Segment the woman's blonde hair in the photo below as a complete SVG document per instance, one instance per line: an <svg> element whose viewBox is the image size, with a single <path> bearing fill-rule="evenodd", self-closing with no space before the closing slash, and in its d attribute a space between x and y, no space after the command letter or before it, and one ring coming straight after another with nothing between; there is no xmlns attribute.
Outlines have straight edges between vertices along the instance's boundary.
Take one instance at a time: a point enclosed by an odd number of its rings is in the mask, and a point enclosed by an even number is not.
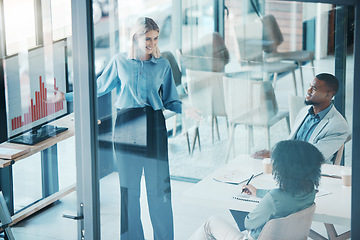
<svg viewBox="0 0 360 240"><path fill-rule="evenodd" d="M159 28L155 21L152 19L148 17L141 17L136 20L136 21L131 31L131 40L130 38L131 45L128 54L128 58L135 59L136 59L137 55L136 53L137 53L136 39L150 31L153 30L160 32ZM160 56L160 51L157 45L156 45L151 55L158 59Z"/></svg>

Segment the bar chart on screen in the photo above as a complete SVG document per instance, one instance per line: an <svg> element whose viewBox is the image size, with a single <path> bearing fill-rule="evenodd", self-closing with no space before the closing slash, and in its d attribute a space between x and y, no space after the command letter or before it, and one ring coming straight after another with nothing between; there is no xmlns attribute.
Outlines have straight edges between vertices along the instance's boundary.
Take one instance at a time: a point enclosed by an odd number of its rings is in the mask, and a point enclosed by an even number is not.
<svg viewBox="0 0 360 240"><path fill-rule="evenodd" d="M66 103L62 102L54 103L46 102L47 99L57 93L57 91L66 92L67 87L66 66L66 46L64 42L56 42L50 47L45 48L41 47L19 54L10 57L5 60L6 67L5 78L6 114L7 121L8 139L24 133L30 130L34 132L46 124L68 113Z"/></svg>
<svg viewBox="0 0 360 240"><path fill-rule="evenodd" d="M48 103L44 101L47 97L47 89L42 81L41 75L39 77L39 89L41 90L35 92L35 99L28 99L30 100L28 104L29 106L27 112L23 113L23 115L17 116L11 119L11 129L14 130L23 126L31 123L55 113L60 111L64 109L64 105L63 102L53 103ZM56 84L56 80L54 77L54 90L57 91L59 90Z"/></svg>

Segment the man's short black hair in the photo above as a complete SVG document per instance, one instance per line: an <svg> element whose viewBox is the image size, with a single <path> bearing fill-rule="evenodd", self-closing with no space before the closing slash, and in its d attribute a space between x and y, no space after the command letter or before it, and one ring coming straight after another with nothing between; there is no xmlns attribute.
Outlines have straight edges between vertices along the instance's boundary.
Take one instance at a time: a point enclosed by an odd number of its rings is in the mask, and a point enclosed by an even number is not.
<svg viewBox="0 0 360 240"><path fill-rule="evenodd" d="M339 88L339 84L338 80L334 75L327 73L321 73L317 75L316 74L316 78L322 81L324 81L329 88L334 91L334 95L336 94Z"/></svg>

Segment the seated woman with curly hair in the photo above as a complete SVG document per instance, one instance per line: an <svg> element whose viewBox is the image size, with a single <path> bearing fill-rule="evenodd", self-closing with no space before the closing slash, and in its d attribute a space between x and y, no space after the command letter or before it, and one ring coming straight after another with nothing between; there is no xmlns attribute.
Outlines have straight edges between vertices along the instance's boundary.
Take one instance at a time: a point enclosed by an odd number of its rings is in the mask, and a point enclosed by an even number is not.
<svg viewBox="0 0 360 240"><path fill-rule="evenodd" d="M216 217L211 217L192 235L191 240L204 239L232 240L249 239L257 239L265 224L272 219L285 217L291 214L311 206L314 202L316 192L315 187L318 187L321 173L321 165L324 161L324 157L315 146L307 142L296 140L288 140L277 143L271 156L273 164L273 175L280 188L270 190L258 189L251 185L243 185L242 189L248 194L263 198L255 209L249 213L242 213L243 218L235 218L238 228L225 221Z"/></svg>

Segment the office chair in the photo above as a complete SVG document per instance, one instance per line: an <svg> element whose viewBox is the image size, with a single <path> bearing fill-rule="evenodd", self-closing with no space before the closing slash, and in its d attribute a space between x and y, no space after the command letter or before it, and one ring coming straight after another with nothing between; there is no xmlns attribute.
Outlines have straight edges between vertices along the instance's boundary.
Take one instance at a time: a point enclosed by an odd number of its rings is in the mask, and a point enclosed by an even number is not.
<svg viewBox="0 0 360 240"><path fill-rule="evenodd" d="M311 225L315 211L316 205L314 202L311 206L305 209L301 210L286 217L271 220L266 223L261 232L257 240L290 240L288 239L297 240L304 240L308 239L309 234Z"/></svg>
<svg viewBox="0 0 360 240"><path fill-rule="evenodd" d="M264 49L274 43L270 40L263 40L262 31L262 24L260 20L256 19L251 19L246 21L241 18L234 18L231 22L232 27L231 28L233 39L235 52L237 60L240 64L243 71L248 71L252 73L262 73L261 77L253 77L262 80L269 80L271 75L273 75L273 87L276 88L276 82L279 74L291 72L293 81L295 95L297 95L297 88L295 72L297 65L291 61L280 61L281 59L277 61L267 61L267 58L264 58Z"/></svg>
<svg viewBox="0 0 360 240"><path fill-rule="evenodd" d="M194 70L199 71L220 72L224 72L225 66L229 63L230 59L230 55L223 38L218 32L213 32L202 37L198 44L192 45L186 45L182 48L176 50L177 59L183 76L182 79L182 84L186 93L187 90L186 75L186 69Z"/></svg>
<svg viewBox="0 0 360 240"><path fill-rule="evenodd" d="M165 51L161 53L161 56L165 58L169 61L173 74L174 80L180 100L184 102L185 101L187 100L187 93L185 93L182 87L178 87L182 85L182 73L176 60L173 54L169 51ZM165 120L172 118L174 118L173 133L171 134L175 137L177 133L177 128L178 114L169 110L164 110L164 112L163 112ZM185 136L187 141L187 146L189 154L190 154L190 145L189 136L187 132L185 132ZM185 124L184 119L184 118L182 118L182 122L183 128Z"/></svg>
<svg viewBox="0 0 360 240"><path fill-rule="evenodd" d="M271 83L268 81L263 81L249 80L245 78L233 77L228 77L226 76L223 78L225 102L225 108L230 128L230 136L226 159L229 159L231 147L234 149L234 135L236 126L243 125L248 128L248 152L250 152L250 147L253 142L253 131L252 133L253 126L265 127L266 129L267 148L270 149L270 127L282 119L286 119L288 130L290 133L289 112L287 111L279 111L274 90Z"/></svg>
<svg viewBox="0 0 360 240"><path fill-rule="evenodd" d="M274 42L264 50L268 54L265 54L265 60L269 62L285 60L292 61L296 62L299 68L300 73L300 77L302 88L302 92L304 95L304 84L302 67L302 63L310 61L312 68L314 77L315 77L314 60L313 62L314 56L314 52L302 50L296 51L279 52L278 47L284 40L282 33L276 20L273 15L266 15L261 18L263 25L264 39Z"/></svg>
<svg viewBox="0 0 360 240"><path fill-rule="evenodd" d="M211 117L212 133L212 141L214 144L214 127L216 127L217 135L220 141L220 137L217 120L217 117L220 116L226 117L225 107L224 103L223 80L224 73L220 72L196 71L188 69L187 68L186 73L188 88L189 101L192 106L200 110L203 113L201 113L204 117L209 116ZM200 147L199 121L196 125L194 138L192 152L194 151L195 143L197 139Z"/></svg>

